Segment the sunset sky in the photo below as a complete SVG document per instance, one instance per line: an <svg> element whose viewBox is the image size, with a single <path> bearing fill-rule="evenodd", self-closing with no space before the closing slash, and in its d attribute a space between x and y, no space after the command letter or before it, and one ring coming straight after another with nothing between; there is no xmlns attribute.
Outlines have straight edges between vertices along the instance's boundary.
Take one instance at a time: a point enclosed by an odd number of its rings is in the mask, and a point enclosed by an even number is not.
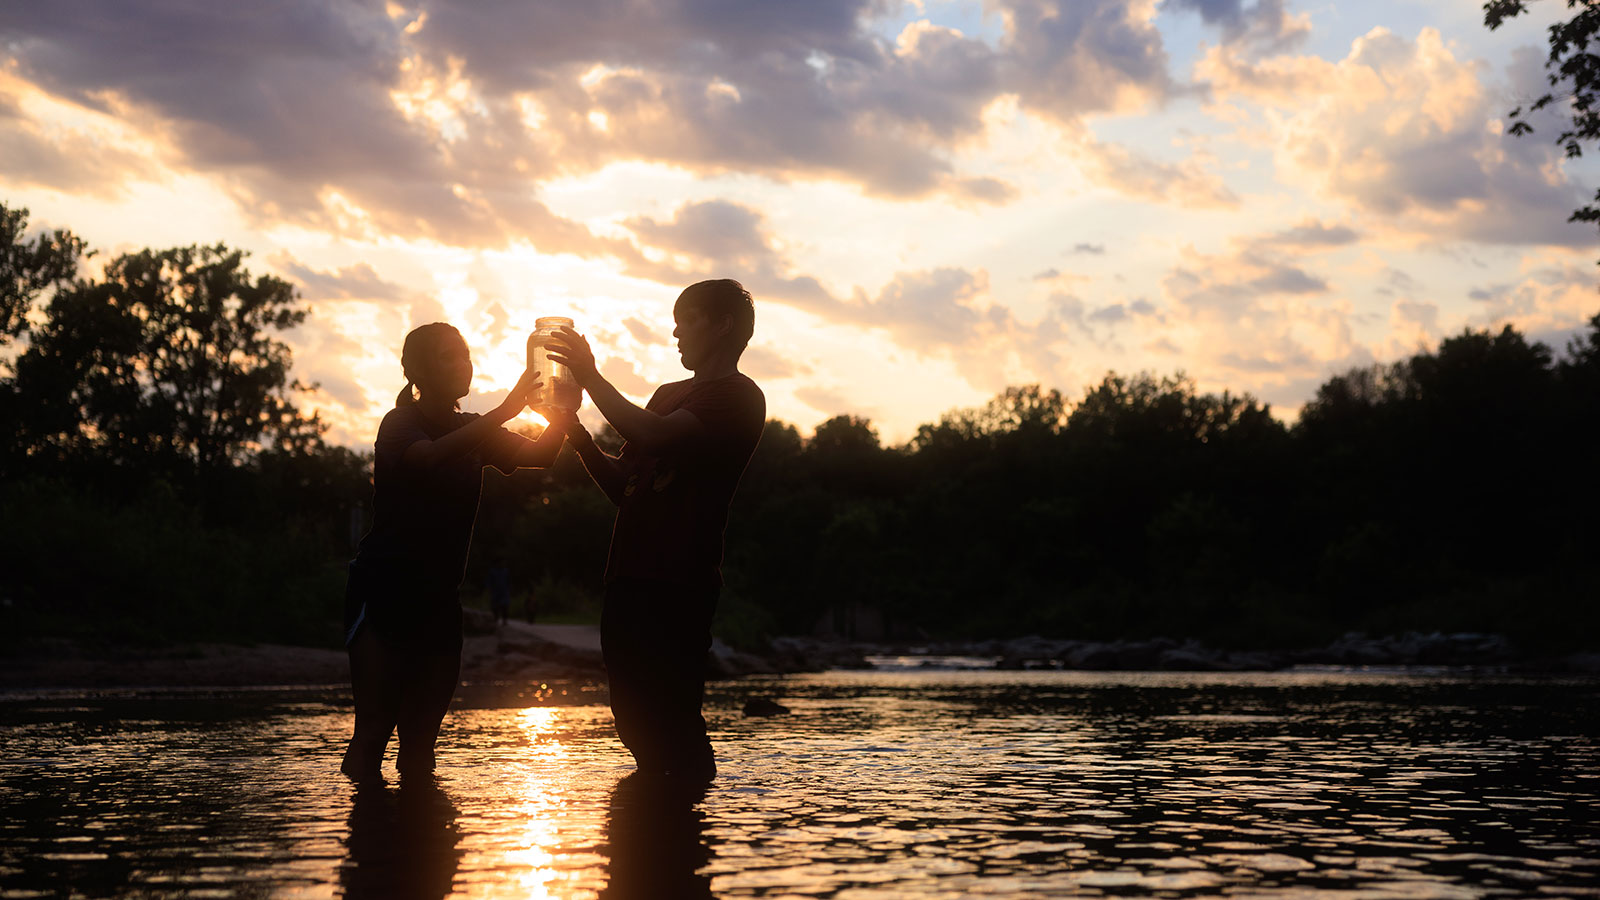
<svg viewBox="0 0 1600 900"><path fill-rule="evenodd" d="M1107 371L1188 372L1203 389L1250 391L1290 417L1330 373L1403 356L1460 330L1508 323L1558 346L1599 308L1596 229L1564 222L1600 183L1600 164L1561 158L1554 117L1534 118L1535 136L1505 136L1507 110L1544 91L1544 26L1566 6L1552 2L1490 34L1476 1L1299 3L1280 0L1093 0L491 3L52 1L0 6L0 200L30 209L33 226L70 227L108 258L124 250L221 241L252 251L250 267L295 281L312 315L286 338L336 441L366 445L402 383L398 349L408 328L442 318L463 330L479 367L468 410L485 410L515 379L535 317L568 314L590 335L607 377L641 402L656 384L685 377L671 343L671 302L683 286L706 277L737 277L756 295L757 331L743 368L765 388L771 415L808 430L838 412L870 417L886 442L900 442L950 408L979 404L1008 385L1039 382L1075 397Z"/></svg>

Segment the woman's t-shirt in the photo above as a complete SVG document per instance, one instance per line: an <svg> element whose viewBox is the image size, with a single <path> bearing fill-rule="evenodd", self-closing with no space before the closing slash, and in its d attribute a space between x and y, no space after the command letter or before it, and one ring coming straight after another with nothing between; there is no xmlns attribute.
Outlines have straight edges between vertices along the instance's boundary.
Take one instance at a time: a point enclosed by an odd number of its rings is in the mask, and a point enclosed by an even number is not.
<svg viewBox="0 0 1600 900"><path fill-rule="evenodd" d="M430 422L415 404L394 408L382 420L375 443L373 525L358 547L356 566L384 575L384 581L416 590L420 594L451 597L463 579L474 522L480 498L483 468L490 465L509 475L515 468L515 456L532 442L501 427L475 450L424 470L403 465L404 451L419 440L436 440L478 418L477 414L455 413L453 422L443 425Z"/></svg>

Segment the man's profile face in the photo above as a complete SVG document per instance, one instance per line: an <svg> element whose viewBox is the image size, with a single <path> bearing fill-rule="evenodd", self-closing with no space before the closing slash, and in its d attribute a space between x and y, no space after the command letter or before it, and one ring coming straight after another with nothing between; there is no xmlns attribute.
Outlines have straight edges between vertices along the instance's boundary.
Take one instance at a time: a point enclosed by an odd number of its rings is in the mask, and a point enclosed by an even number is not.
<svg viewBox="0 0 1600 900"><path fill-rule="evenodd" d="M704 364L715 348L720 337L715 324L698 308L689 304L679 303L674 310L675 327L672 333L677 342L682 364L687 370L694 371Z"/></svg>

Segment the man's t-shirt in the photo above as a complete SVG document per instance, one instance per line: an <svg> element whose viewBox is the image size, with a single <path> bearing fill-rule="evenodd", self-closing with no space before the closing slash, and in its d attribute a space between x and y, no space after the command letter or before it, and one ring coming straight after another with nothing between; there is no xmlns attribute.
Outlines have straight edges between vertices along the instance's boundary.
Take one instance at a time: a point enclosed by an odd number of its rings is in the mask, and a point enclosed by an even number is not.
<svg viewBox="0 0 1600 900"><path fill-rule="evenodd" d="M740 479L762 433L766 411L764 395L754 381L739 372L726 377L700 382L687 380L660 386L645 408L663 417L682 408L691 412L706 430L698 444L667 456L650 456L625 443L619 459L626 480L611 543L605 581L626 577L664 581L698 587L720 585L724 534L730 504Z"/></svg>
<svg viewBox="0 0 1600 900"><path fill-rule="evenodd" d="M452 422L443 426L429 421L415 404L395 407L382 420L374 447L374 518L372 528L360 542L355 565L383 576L383 581L422 596L452 597L463 577L482 485L482 468L491 465L505 473L513 472L517 453L532 442L502 428L474 450L425 470L406 467L401 460L405 450L418 441L439 439L478 418L476 414L456 413Z"/></svg>

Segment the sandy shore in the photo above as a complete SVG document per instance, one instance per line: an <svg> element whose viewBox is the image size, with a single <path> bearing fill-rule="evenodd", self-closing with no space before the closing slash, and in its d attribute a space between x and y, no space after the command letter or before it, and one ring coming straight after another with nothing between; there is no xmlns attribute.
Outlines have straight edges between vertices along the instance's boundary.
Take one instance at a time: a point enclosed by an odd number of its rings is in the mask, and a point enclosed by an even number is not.
<svg viewBox="0 0 1600 900"><path fill-rule="evenodd" d="M337 685L349 683L348 661L343 650L277 645L194 644L164 648L95 648L67 641L55 641L24 655L0 658L0 690L24 690L84 687L168 687L304 685ZM468 633L463 650L463 682L524 681L576 678L603 678L598 627L578 625L534 625L514 621L486 633Z"/></svg>
<svg viewBox="0 0 1600 900"><path fill-rule="evenodd" d="M715 641L707 662L711 678L735 678L747 675L874 667L874 660L938 667L954 657L969 665L978 660L1000 670L1049 669L1171 671L1270 671L1302 666L1383 666L1486 667L1522 671L1600 673L1600 654L1580 653L1553 659L1521 655L1501 636L1468 634L1405 634L1376 638L1350 634L1324 648L1283 651L1228 651L1168 639L1100 642L1049 640L1038 637L909 645L872 645L793 637L774 638L763 655L751 655ZM92 647L58 640L38 645L30 653L0 658L0 690L99 687L216 687L348 684L348 663L343 650L275 645L201 644L149 649ZM496 627L486 613L469 610L461 680L470 683L521 683L560 680L604 680L598 626L513 623Z"/></svg>

